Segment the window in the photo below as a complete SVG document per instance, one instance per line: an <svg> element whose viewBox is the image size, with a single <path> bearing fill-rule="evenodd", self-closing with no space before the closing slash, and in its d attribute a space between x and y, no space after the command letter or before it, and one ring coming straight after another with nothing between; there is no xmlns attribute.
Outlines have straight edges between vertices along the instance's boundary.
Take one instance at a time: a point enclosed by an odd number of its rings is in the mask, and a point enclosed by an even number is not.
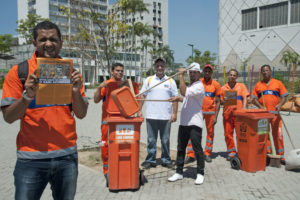
<svg viewBox="0 0 300 200"><path fill-rule="evenodd" d="M290 21L291 25L293 23L300 23L300 0L291 0L291 14L290 18L291 17Z"/></svg>
<svg viewBox="0 0 300 200"><path fill-rule="evenodd" d="M257 27L257 8L252 8L250 9L242 10L242 29L243 31L246 30L256 29Z"/></svg>
<svg viewBox="0 0 300 200"><path fill-rule="evenodd" d="M274 26L283 25L288 23L288 2L286 1L287 2L283 2L266 6L260 7L260 17L259 28L271 27Z"/></svg>
<svg viewBox="0 0 300 200"><path fill-rule="evenodd" d="M36 1L35 0L31 0L29 1L28 2L28 7L30 7L36 4Z"/></svg>

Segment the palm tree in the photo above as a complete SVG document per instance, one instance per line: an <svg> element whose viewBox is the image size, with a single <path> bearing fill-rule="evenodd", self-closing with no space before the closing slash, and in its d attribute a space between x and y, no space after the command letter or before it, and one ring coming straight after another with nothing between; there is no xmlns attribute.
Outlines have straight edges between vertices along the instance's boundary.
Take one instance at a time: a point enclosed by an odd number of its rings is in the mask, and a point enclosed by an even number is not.
<svg viewBox="0 0 300 200"><path fill-rule="evenodd" d="M143 0L129 0L131 1L125 0L119 0L119 4L121 7L121 9L124 13L126 19L129 15L130 16L132 17L131 22L131 29L130 33L131 39L131 46L130 51L131 55L133 54L133 50L136 51L136 38L137 32L136 34L135 30L140 29L141 25L139 24L135 26L135 18L136 14L140 14L140 15L145 12L149 12L147 8L147 4L144 3ZM131 60L131 67L132 65L132 58ZM136 59L136 53L135 55L135 61ZM130 77L131 75L131 69L130 71Z"/></svg>
<svg viewBox="0 0 300 200"><path fill-rule="evenodd" d="M299 53L298 55L296 52L292 52L288 50L285 51L284 51L281 59L280 62L286 66L288 70L288 81L290 81L290 75L292 64L295 64L295 70L300 63Z"/></svg>
<svg viewBox="0 0 300 200"><path fill-rule="evenodd" d="M143 39L141 42L141 49L143 52L143 68L146 69L147 67L147 59L148 51L148 47L153 48L153 44L150 39ZM140 66L140 71L142 75L141 65Z"/></svg>

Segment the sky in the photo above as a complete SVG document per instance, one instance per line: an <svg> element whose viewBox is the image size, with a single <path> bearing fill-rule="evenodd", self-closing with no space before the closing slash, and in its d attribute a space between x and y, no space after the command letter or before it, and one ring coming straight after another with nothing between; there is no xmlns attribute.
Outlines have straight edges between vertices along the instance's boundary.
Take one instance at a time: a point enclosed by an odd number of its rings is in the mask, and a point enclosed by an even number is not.
<svg viewBox="0 0 300 200"><path fill-rule="evenodd" d="M168 36L170 49L174 50L174 54L175 62L186 64L185 61L192 53L192 47L187 44L193 44L194 48L198 49L202 52L208 50L214 53L218 54L218 0L169 0L169 31ZM0 15L0 34L5 34L9 33L13 35L17 35L16 29L17 27L16 20L17 22L17 0L1 0Z"/></svg>

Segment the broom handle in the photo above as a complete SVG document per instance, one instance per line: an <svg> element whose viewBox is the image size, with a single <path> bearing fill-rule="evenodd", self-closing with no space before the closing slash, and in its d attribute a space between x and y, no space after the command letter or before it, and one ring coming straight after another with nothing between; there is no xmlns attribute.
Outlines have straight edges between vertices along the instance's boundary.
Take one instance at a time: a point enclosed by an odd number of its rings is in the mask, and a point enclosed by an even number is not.
<svg viewBox="0 0 300 200"><path fill-rule="evenodd" d="M280 112L278 112L278 114L281 119L287 133L290 141L292 145L293 149L297 149L296 148L292 140L289 132L286 125L284 120L283 119L280 114Z"/></svg>
<svg viewBox="0 0 300 200"><path fill-rule="evenodd" d="M273 139L270 128L270 124L268 121L269 125L269 130L268 134L269 138L271 145L270 143L272 154L272 155L276 155L274 148L274 144ZM264 98L263 92L261 93L262 95L263 104L265 111L266 109Z"/></svg>
<svg viewBox="0 0 300 200"><path fill-rule="evenodd" d="M169 100L163 99L136 99L139 101L156 101L165 102L169 102Z"/></svg>
<svg viewBox="0 0 300 200"><path fill-rule="evenodd" d="M169 77L163 81L160 82L151 87L144 91L134 96L136 97L141 95L157 86L169 80L179 74L181 72L178 72L173 75ZM192 68L193 67L195 66L193 65L192 65L186 69L186 71Z"/></svg>

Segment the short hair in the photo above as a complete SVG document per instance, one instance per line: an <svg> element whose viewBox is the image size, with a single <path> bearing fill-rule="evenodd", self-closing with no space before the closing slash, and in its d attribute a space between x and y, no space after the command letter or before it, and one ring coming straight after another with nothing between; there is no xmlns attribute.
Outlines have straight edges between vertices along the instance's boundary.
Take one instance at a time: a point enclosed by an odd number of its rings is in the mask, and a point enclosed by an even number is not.
<svg viewBox="0 0 300 200"><path fill-rule="evenodd" d="M57 32L59 39L62 40L61 35L61 33L57 25L50 21L46 21L48 20L44 21L43 21L39 23L34 27L33 32L33 38L35 41L38 36L37 30L38 31L40 29L50 30L51 29L55 29Z"/></svg>
<svg viewBox="0 0 300 200"><path fill-rule="evenodd" d="M154 63L154 65L155 65L160 62L164 63L166 66L166 63L164 59L160 57L156 59Z"/></svg>
<svg viewBox="0 0 300 200"><path fill-rule="evenodd" d="M264 67L268 67L270 71L272 71L270 65L266 64L265 64L261 66L261 72Z"/></svg>
<svg viewBox="0 0 300 200"><path fill-rule="evenodd" d="M124 65L120 63L114 63L112 66L111 71L114 71L115 67L119 66L123 68L124 68Z"/></svg>
<svg viewBox="0 0 300 200"><path fill-rule="evenodd" d="M238 71L235 69L230 69L228 72L228 74L233 71L236 72L237 76L239 75Z"/></svg>

